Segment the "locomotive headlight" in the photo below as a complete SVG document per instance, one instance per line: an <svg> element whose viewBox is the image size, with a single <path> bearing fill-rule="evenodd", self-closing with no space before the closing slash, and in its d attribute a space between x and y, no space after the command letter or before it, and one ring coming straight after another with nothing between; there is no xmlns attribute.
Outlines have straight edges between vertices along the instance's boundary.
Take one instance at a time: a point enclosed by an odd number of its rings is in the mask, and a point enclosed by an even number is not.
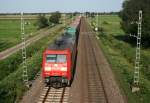
<svg viewBox="0 0 150 103"><path fill-rule="evenodd" d="M45 71L51 71L51 67L45 67Z"/></svg>
<svg viewBox="0 0 150 103"><path fill-rule="evenodd" d="M61 71L67 71L67 67L63 67L62 66Z"/></svg>

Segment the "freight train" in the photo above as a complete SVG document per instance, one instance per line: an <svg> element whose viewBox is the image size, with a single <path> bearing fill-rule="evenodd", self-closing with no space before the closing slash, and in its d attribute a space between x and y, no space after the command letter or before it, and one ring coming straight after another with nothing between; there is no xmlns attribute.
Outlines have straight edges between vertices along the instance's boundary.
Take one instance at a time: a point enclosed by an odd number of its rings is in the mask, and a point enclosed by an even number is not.
<svg viewBox="0 0 150 103"><path fill-rule="evenodd" d="M73 73L75 65L75 63L77 52L77 47L79 34L80 24L81 17L79 16L70 24L68 28L66 28L64 33L53 42L55 43L50 44L48 48L43 52L42 67L42 77L47 85L54 87L70 86L71 85L71 81L73 77Z"/></svg>

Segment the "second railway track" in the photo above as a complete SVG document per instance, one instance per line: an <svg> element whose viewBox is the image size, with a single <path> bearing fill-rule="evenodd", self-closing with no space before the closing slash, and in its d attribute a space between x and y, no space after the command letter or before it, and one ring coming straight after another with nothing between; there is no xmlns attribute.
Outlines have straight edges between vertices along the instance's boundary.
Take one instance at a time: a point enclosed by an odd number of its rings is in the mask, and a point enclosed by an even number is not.
<svg viewBox="0 0 150 103"><path fill-rule="evenodd" d="M67 87L57 89L50 87L45 87L43 90L43 91L40 96L39 101L38 99L37 103L68 103L69 95L69 88Z"/></svg>
<svg viewBox="0 0 150 103"><path fill-rule="evenodd" d="M100 73L100 71L96 58L95 50L94 49L95 47L93 43L94 38L93 40L94 35L93 34L90 30L86 24L85 20L82 21L82 26L80 34L82 41L82 48L84 48L84 50L82 54L82 58L84 58L83 62L85 75L86 75L87 86L88 100L86 100L86 102L91 103L108 103L107 96L105 92L105 91L102 79ZM83 102L85 103L85 101Z"/></svg>

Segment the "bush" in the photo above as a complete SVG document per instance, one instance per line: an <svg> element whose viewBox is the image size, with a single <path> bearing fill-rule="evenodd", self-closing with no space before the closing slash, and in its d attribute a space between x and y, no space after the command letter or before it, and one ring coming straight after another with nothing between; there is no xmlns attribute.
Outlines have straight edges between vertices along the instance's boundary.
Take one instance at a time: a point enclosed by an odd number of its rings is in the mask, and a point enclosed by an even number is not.
<svg viewBox="0 0 150 103"><path fill-rule="evenodd" d="M0 94L1 100L0 98L0 103L15 103L16 101L18 102L20 98L23 94L23 92L27 90L27 89L24 85L22 81L22 65L20 65L17 71L11 74L0 82ZM40 66L41 60L41 52L38 53L32 57L32 59L28 61L27 66L28 64L28 70L29 80L32 80L35 74L38 74L36 73L40 70L41 64ZM40 58L39 56L40 54Z"/></svg>
<svg viewBox="0 0 150 103"><path fill-rule="evenodd" d="M104 29L103 27L98 27L98 31L102 33L103 34L105 30Z"/></svg>
<svg viewBox="0 0 150 103"><path fill-rule="evenodd" d="M49 19L49 22L54 24L58 24L60 20L61 16L62 15L58 12L56 12L52 14Z"/></svg>
<svg viewBox="0 0 150 103"><path fill-rule="evenodd" d="M106 21L103 21L102 25L103 24L105 25L110 24Z"/></svg>
<svg viewBox="0 0 150 103"><path fill-rule="evenodd" d="M133 34L137 34L137 24L132 24L130 23L138 21L138 14L139 10L142 10L143 12L143 16L142 31L142 36L145 38L150 38L150 0L125 0L123 4L123 9L120 14L120 16L122 19L123 20L121 24L122 24L122 28L129 34L129 33ZM148 40L149 42L149 39Z"/></svg>
<svg viewBox="0 0 150 103"><path fill-rule="evenodd" d="M37 25L38 23L39 30L40 28L44 28L48 26L49 26L48 23L48 22L47 18L43 15L39 15L38 21Z"/></svg>

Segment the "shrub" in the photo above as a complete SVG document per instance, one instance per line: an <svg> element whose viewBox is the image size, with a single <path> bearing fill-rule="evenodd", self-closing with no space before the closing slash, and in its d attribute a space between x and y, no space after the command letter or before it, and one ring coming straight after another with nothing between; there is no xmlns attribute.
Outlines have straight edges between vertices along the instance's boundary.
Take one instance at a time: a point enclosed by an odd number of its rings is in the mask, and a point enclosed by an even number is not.
<svg viewBox="0 0 150 103"><path fill-rule="evenodd" d="M58 24L60 20L61 16L62 15L58 12L56 12L52 14L49 19L49 22L54 24Z"/></svg>
<svg viewBox="0 0 150 103"><path fill-rule="evenodd" d="M106 25L110 24L106 21L102 21L104 22L102 24Z"/></svg>
<svg viewBox="0 0 150 103"><path fill-rule="evenodd" d="M43 15L39 15L38 21L37 25L38 23L39 30L40 28L44 28L48 26L49 26L48 23L48 22L47 18Z"/></svg>

